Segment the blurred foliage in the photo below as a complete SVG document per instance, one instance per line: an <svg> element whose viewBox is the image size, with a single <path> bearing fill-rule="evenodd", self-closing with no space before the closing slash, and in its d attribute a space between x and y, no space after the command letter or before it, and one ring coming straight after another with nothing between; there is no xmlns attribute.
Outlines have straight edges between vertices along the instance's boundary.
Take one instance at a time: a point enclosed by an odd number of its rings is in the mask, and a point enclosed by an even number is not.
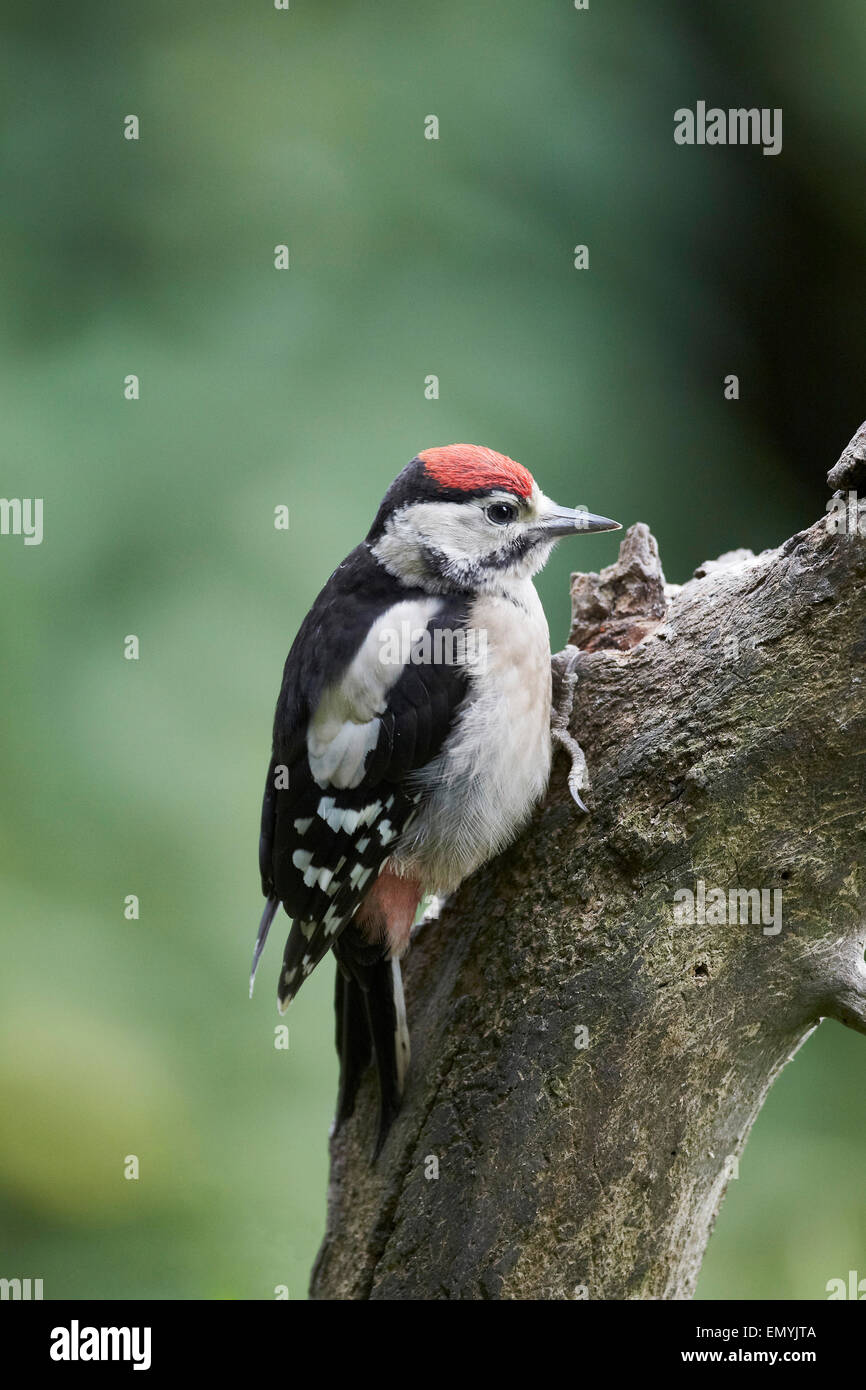
<svg viewBox="0 0 866 1390"><path fill-rule="evenodd" d="M312 977L288 1016L291 1050L274 1050L277 945L267 951L253 1004L245 993L259 899L256 852L259 801L282 662L296 626L326 576L365 530L388 481L420 447L460 440L488 444L526 462L556 499L653 526L671 580L734 545L775 545L824 509L823 475L866 412L864 17L859 0L787 5L625 1L579 13L565 0L409 6L390 0L294 0L288 13L257 3L81 0L74 6L4 0L5 43L0 51L3 495L45 497L44 545L0 539L6 734L2 751L3 934L0 1175L0 1273L44 1278L46 1297L270 1298L279 1283L300 1299L323 1226L327 1135L336 1088L329 964ZM827 1024L777 1083L731 1186L700 1284L703 1296L821 1298L828 1278L866 1267L861 1169L866 1151L863 1041ZM784 153L674 146L673 110L696 102L783 107ZM562 546L540 583L557 645L568 630L568 569L610 563L616 543L602 535ZM573 270L572 247L590 245L590 273ZM725 373L740 374L741 400L723 401ZM273 270L273 246L291 246L291 271ZM141 660L122 660L125 634L141 637ZM291 507L290 533L273 530L273 507ZM123 919L125 894L140 894L141 921ZM142 120L137 144L121 138L126 113ZM123 378L138 373L142 399L124 401ZM123 1180L126 1154L139 1155L140 1181ZM438 143L422 138L428 113L442 122ZM423 398L427 373L440 376L441 399Z"/></svg>

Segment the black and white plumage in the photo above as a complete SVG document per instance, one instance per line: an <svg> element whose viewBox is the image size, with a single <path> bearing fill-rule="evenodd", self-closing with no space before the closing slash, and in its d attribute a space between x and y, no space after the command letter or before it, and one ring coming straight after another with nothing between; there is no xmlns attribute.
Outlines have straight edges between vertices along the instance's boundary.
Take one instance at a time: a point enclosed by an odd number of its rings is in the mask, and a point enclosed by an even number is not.
<svg viewBox="0 0 866 1390"><path fill-rule="evenodd" d="M292 921L277 993L282 1012L329 948L337 959L336 1015L341 1071L337 1124L351 1115L360 1076L373 1059L380 1084L379 1151L399 1105L409 1050L399 965L422 894L445 895L512 839L545 789L550 769L550 652L546 621L532 581L559 535L614 528L616 523L551 504L522 466L487 449L458 445L426 451L412 460L388 490L368 536L333 573L302 624L285 663L263 803L259 861L266 904L254 953L252 981L272 920L281 902Z"/></svg>

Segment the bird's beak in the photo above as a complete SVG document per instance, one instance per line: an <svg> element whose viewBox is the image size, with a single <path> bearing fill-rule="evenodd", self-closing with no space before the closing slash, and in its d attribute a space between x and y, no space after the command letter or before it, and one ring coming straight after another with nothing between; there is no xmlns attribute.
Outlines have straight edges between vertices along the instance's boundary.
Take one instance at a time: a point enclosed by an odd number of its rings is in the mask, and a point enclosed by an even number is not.
<svg viewBox="0 0 866 1390"><path fill-rule="evenodd" d="M579 508L565 508L552 505L539 518L537 530L544 536L554 538L575 534L610 531L621 529L621 523Z"/></svg>

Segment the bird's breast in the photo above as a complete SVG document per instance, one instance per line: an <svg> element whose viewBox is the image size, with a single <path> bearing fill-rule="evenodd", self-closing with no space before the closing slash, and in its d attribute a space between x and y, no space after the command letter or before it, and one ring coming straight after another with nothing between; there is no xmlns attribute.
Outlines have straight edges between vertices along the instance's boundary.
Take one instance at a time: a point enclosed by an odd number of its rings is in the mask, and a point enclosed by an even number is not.
<svg viewBox="0 0 866 1390"><path fill-rule="evenodd" d="M453 730L437 758L421 774L426 797L400 848L400 856L422 880L426 892L450 893L465 876L505 847L521 827L548 784L551 757L550 730L551 687L549 633L541 602L529 581L514 596L484 595L474 600L469 613L467 650L471 652L467 694L459 709Z"/></svg>

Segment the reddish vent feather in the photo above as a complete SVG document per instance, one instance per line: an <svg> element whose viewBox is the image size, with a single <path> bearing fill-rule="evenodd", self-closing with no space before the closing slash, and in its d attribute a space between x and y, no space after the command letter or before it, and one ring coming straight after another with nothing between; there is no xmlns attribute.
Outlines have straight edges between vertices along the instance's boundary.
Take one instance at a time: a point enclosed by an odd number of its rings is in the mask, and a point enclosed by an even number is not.
<svg viewBox="0 0 866 1390"><path fill-rule="evenodd" d="M504 488L526 499L532 493L533 478L527 469L515 461L488 448L463 444L454 445L430 448L419 454L427 473L443 486L460 490L471 491L481 489Z"/></svg>

